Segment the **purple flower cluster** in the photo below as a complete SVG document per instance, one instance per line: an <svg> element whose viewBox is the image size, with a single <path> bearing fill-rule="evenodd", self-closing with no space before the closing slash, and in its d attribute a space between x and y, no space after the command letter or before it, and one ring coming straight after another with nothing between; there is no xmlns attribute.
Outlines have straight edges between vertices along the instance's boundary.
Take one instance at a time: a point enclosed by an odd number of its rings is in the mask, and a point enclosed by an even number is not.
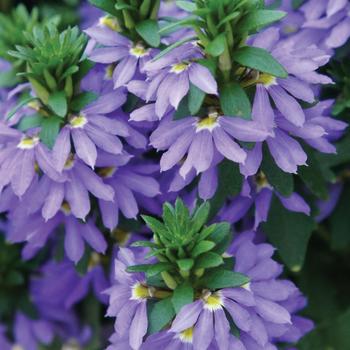
<svg viewBox="0 0 350 350"><path fill-rule="evenodd" d="M145 275L137 273L131 274L124 271L126 267L143 260L142 254L136 260L133 252L125 248L121 249L115 262L115 281L108 293L110 295L109 308L106 315L116 317L115 328L115 333L111 340L113 344L108 349L113 350L122 349L135 349L149 350L160 346L166 349L192 349L197 350L216 349L220 350L233 349L258 349L268 348L275 349L275 344L279 342L297 342L302 336L313 328L313 323L309 320L295 314L305 306L306 300L295 285L290 281L278 278L282 272L282 266L272 259L275 249L268 243L256 243L255 232L244 232L237 237L227 252L227 256L233 256L235 260L235 271L246 275L251 279L248 284L235 288L224 288L216 291L202 290L194 302L183 307L176 316L168 329L150 336L143 342L147 329L147 317L146 308L147 300L157 295L156 288L147 286ZM230 331L232 321L239 331L239 337L235 337Z"/></svg>
<svg viewBox="0 0 350 350"><path fill-rule="evenodd" d="M12 90L0 89L0 212L6 220L6 239L12 243L23 243L22 260L30 260L42 252L53 255L62 250L60 259L49 258L30 278L30 298L38 313L36 320L19 311L14 316L13 339L7 337L6 330L0 323L0 350L37 350L40 343L48 345L57 337L81 347L91 338L91 330L76 318L75 308L90 294L107 308L106 316L116 318L108 350L151 350L160 347L170 350L276 350L279 343L296 343L314 327L312 321L297 314L306 306L306 299L292 282L281 277L283 267L273 259L275 249L262 238L260 223L267 222L273 196L277 197L286 210L310 216L311 206L307 199L308 190L301 186L284 195L272 184L262 169L265 157L270 156L278 171L293 178L301 168L310 165L309 150L330 155L337 153L334 143L344 132L348 124L330 116L334 100L321 100L320 86L333 84L332 79L318 70L328 63L335 49L343 45L350 36L350 6L347 0L309 0L295 10L291 1L283 1L281 8L288 14L281 22L248 37L242 44L244 48L261 50L286 71L286 78L235 61L228 77L221 71L223 47L218 58L206 48L201 38L204 32L181 27L162 36L158 47L152 47L133 32L129 36L114 16L105 16L85 4L82 10L84 32L90 38L83 56L96 63L79 83L79 95L89 96L89 100L79 111L71 110L60 120L52 147L45 143L43 127L35 123L36 117L50 118L47 107L33 83L20 84ZM140 213L161 214L162 203L182 197L190 209L200 200L211 200L217 193L222 180L221 168L228 162L243 184L234 196L228 190L216 217L249 230L237 235L226 252L221 252L219 258L234 258L233 271L249 277L250 282L239 287L196 290L193 302L182 307L160 331L149 335L149 300L169 298L169 288L157 288L149 283L145 272L127 273L128 267L149 262L146 249L119 248L112 252L113 245L126 240ZM251 104L247 115L227 113L228 105L234 104L232 95L226 105L222 101L225 89L232 79L240 94ZM183 19L188 10L179 9L173 2L161 1L159 15L160 29L167 18ZM332 184L330 200L318 201L320 212L315 220L322 220L333 210L341 191L341 185ZM23 99L24 93L31 101L11 114L14 106ZM89 259L84 276L76 271L87 255ZM148 240L149 230L137 225L135 230ZM200 106L187 108L196 92ZM8 70L8 63L0 60L0 70ZM109 279L105 274L111 264L113 272Z"/></svg>

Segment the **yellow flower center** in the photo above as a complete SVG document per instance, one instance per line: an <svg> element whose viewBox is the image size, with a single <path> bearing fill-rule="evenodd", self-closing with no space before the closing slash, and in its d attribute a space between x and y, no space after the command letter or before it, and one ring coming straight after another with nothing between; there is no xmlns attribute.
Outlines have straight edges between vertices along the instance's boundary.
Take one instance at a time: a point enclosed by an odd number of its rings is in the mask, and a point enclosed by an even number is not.
<svg viewBox="0 0 350 350"><path fill-rule="evenodd" d="M100 177L104 178L108 178L112 177L115 172L116 172L117 168L115 167L106 167L98 170L98 173Z"/></svg>
<svg viewBox="0 0 350 350"><path fill-rule="evenodd" d="M117 19L114 17L110 16L107 16L100 18L99 22L100 24L105 26L112 30L117 31L117 33L121 29Z"/></svg>
<svg viewBox="0 0 350 350"><path fill-rule="evenodd" d="M61 207L61 211L66 215L68 216L69 214L70 216L71 210L70 206L68 202L63 202Z"/></svg>
<svg viewBox="0 0 350 350"><path fill-rule="evenodd" d="M284 33L287 34L292 34L296 32L297 32L298 28L295 26L290 25L286 25L282 28Z"/></svg>
<svg viewBox="0 0 350 350"><path fill-rule="evenodd" d="M184 343L192 343L193 339L193 327L189 328L180 333L178 337Z"/></svg>
<svg viewBox="0 0 350 350"><path fill-rule="evenodd" d="M64 167L65 170L67 170L71 169L74 165L74 158L73 154L71 154L66 161Z"/></svg>
<svg viewBox="0 0 350 350"><path fill-rule="evenodd" d="M79 350L81 349L77 341L75 340L69 340L71 341L67 341L69 342L63 345L61 350Z"/></svg>
<svg viewBox="0 0 350 350"><path fill-rule="evenodd" d="M188 69L189 65L188 63L182 62L181 63L173 64L171 67L171 68L170 72L172 73L179 74L181 73L187 69Z"/></svg>
<svg viewBox="0 0 350 350"><path fill-rule="evenodd" d="M212 113L207 117L199 120L196 125L196 132L206 129L210 131L211 131L217 127L219 125L217 121L218 117L218 113L214 112L216 113Z"/></svg>
<svg viewBox="0 0 350 350"><path fill-rule="evenodd" d="M258 77L257 83L261 83L262 84L266 87L269 87L273 85L277 85L276 79L277 78L269 74L264 73L260 73L262 74L259 74L259 79Z"/></svg>
<svg viewBox="0 0 350 350"><path fill-rule="evenodd" d="M94 252L93 252L90 257L88 266L88 270L92 270L94 267L98 266L101 262L101 257L98 253Z"/></svg>
<svg viewBox="0 0 350 350"><path fill-rule="evenodd" d="M149 50L146 49L143 45L139 44L136 45L130 49L130 54L138 58L146 56L149 54Z"/></svg>
<svg viewBox="0 0 350 350"><path fill-rule="evenodd" d="M137 300L149 298L151 295L148 287L138 282L132 288L132 294L131 299L133 300Z"/></svg>
<svg viewBox="0 0 350 350"><path fill-rule="evenodd" d="M17 146L18 148L23 149L31 149L35 147L39 142L40 141L39 137L36 136L32 137L27 137L27 136L23 138L22 139Z"/></svg>
<svg viewBox="0 0 350 350"><path fill-rule="evenodd" d="M118 229L113 230L112 235L120 247L121 246L126 246L128 242L131 235L131 233L117 228Z"/></svg>
<svg viewBox="0 0 350 350"><path fill-rule="evenodd" d="M86 125L88 121L85 116L81 115L77 116L73 116L70 120L70 125L74 128L83 128L85 124Z"/></svg>
<svg viewBox="0 0 350 350"><path fill-rule="evenodd" d="M259 191L261 189L263 188L270 187L269 183L265 174L261 171L255 176L255 181Z"/></svg>
<svg viewBox="0 0 350 350"><path fill-rule="evenodd" d="M222 298L219 292L215 293L212 293L208 291L206 291L202 299L203 299L205 305L203 306L207 309L211 311L215 311L222 308L223 302Z"/></svg>
<svg viewBox="0 0 350 350"><path fill-rule="evenodd" d="M16 344L12 346L11 350L26 350L20 345Z"/></svg>
<svg viewBox="0 0 350 350"><path fill-rule="evenodd" d="M107 80L111 80L113 78L113 74L115 67L115 65L111 64L110 65L109 64L105 70L105 79Z"/></svg>

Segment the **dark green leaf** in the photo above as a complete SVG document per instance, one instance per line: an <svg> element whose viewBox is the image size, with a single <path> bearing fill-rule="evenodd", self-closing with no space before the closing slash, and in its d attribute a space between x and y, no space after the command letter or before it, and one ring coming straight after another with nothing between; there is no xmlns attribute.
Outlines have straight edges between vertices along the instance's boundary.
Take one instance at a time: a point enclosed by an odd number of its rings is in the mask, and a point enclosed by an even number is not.
<svg viewBox="0 0 350 350"><path fill-rule="evenodd" d="M59 133L61 120L60 118L52 116L49 117L42 120L41 126L40 139L47 147L51 148L54 146L58 133Z"/></svg>
<svg viewBox="0 0 350 350"><path fill-rule="evenodd" d="M185 271L190 271L194 264L194 260L192 259L179 259L181 260L177 260L177 265L179 266L180 270Z"/></svg>
<svg viewBox="0 0 350 350"><path fill-rule="evenodd" d="M103 10L104 11L113 15L116 15L117 13L117 12L114 6L115 5L114 1L106 0L88 0L91 4Z"/></svg>
<svg viewBox="0 0 350 350"><path fill-rule="evenodd" d="M243 32L251 32L249 31L260 29L282 19L286 16L286 12L273 10L260 9L258 10L253 12L245 18L244 22L240 28L239 29Z"/></svg>
<svg viewBox="0 0 350 350"><path fill-rule="evenodd" d="M126 270L126 271L131 273L138 272L147 272L151 265L149 264L139 264L141 265L136 265L128 266Z"/></svg>
<svg viewBox="0 0 350 350"><path fill-rule="evenodd" d="M148 278L156 275L164 271L168 271L173 268L172 264L164 262L160 262L152 265L149 265L149 267L146 272Z"/></svg>
<svg viewBox="0 0 350 350"><path fill-rule="evenodd" d="M214 57L218 57L219 56L224 52L226 45L226 35L227 34L223 33L214 38L206 47L206 52L210 55Z"/></svg>
<svg viewBox="0 0 350 350"><path fill-rule="evenodd" d="M61 92L56 92L52 94L49 96L49 100L48 102L50 107L55 114L63 118L66 116L68 107L67 103L67 99L65 93L66 92L59 91Z"/></svg>
<svg viewBox="0 0 350 350"><path fill-rule="evenodd" d="M158 47L160 43L160 38L159 29L157 21L148 19L141 22L136 25L136 30L141 37L150 45L154 47Z"/></svg>
<svg viewBox="0 0 350 350"><path fill-rule="evenodd" d="M223 87L220 92L220 99L221 107L223 111L226 116L237 116L242 117L245 119L251 119L251 104L249 99L246 93L238 83L233 82L233 83L228 84Z"/></svg>
<svg viewBox="0 0 350 350"><path fill-rule="evenodd" d="M213 248L215 247L215 243L211 241L203 240L198 243L191 252L191 256L195 258L195 257L199 256L199 255L209 251Z"/></svg>
<svg viewBox="0 0 350 350"><path fill-rule="evenodd" d="M278 192L284 196L288 197L293 193L294 189L294 184L293 175L289 173L286 173L279 168L276 164L268 149L266 145L264 145L263 160L261 168L265 175L270 185L272 185Z"/></svg>
<svg viewBox="0 0 350 350"><path fill-rule="evenodd" d="M177 314L181 309L182 307L193 302L194 295L194 291L192 287L189 282L184 282L184 283L178 286L174 291L173 295L171 299L173 306Z"/></svg>
<svg viewBox="0 0 350 350"><path fill-rule="evenodd" d="M97 100L98 96L98 95L92 92L83 92L75 97L71 103L70 106L71 110L75 112L79 112L85 107L89 104Z"/></svg>
<svg viewBox="0 0 350 350"><path fill-rule="evenodd" d="M166 298L150 306L148 312L148 333L151 334L155 333L159 331L169 323L175 315L175 311L172 303L171 298Z"/></svg>
<svg viewBox="0 0 350 350"><path fill-rule="evenodd" d="M272 244L278 249L278 252L285 263L292 271L299 272L303 265L308 244L311 235L316 225L312 218L300 213L291 212L284 208L278 199L275 196L272 201L267 222L262 224L263 230L267 235Z"/></svg>
<svg viewBox="0 0 350 350"><path fill-rule="evenodd" d="M207 288L214 290L218 289L234 287L238 287L248 283L251 280L246 276L236 272L220 269L216 269L206 274L200 284Z"/></svg>
<svg viewBox="0 0 350 350"><path fill-rule="evenodd" d="M248 46L240 48L236 51L233 57L235 61L242 65L242 66L257 70L261 72L267 73L272 75L276 77L285 78L289 75L288 74L282 65L274 59L272 55L267 51L257 47L253 47Z"/></svg>
<svg viewBox="0 0 350 350"><path fill-rule="evenodd" d="M195 268L198 269L207 268L211 268L219 266L223 264L223 258L218 254L212 252L208 252L199 256L196 260Z"/></svg>
<svg viewBox="0 0 350 350"><path fill-rule="evenodd" d="M188 12L192 12L196 10L197 8L196 4L194 2L178 0L177 2L176 0L176 5L180 8Z"/></svg>
<svg viewBox="0 0 350 350"><path fill-rule="evenodd" d="M337 249L343 249L350 245L350 217L349 213L350 185L347 183L344 188L341 195L340 199L335 210L330 218L331 238L332 248Z"/></svg>
<svg viewBox="0 0 350 350"><path fill-rule="evenodd" d="M196 115L200 109L204 101L206 94L201 90L197 87L191 83L190 88L188 100L188 107L191 115Z"/></svg>
<svg viewBox="0 0 350 350"><path fill-rule="evenodd" d="M328 186L327 181L324 177L322 172L321 165L315 155L314 151L310 148L303 147L307 153L308 157L307 162L308 165L299 167L298 172L300 177L312 193L324 200L328 198Z"/></svg>
<svg viewBox="0 0 350 350"><path fill-rule="evenodd" d="M40 126L43 119L43 117L41 114L37 113L35 114L23 117L20 121L17 127L19 130L23 131L27 131L28 129L35 128Z"/></svg>

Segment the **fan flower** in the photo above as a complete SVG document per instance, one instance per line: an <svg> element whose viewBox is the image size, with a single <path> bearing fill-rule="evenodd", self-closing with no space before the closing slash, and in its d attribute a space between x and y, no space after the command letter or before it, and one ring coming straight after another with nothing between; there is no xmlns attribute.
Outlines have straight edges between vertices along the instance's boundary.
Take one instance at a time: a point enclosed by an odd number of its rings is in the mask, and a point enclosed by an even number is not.
<svg viewBox="0 0 350 350"><path fill-rule="evenodd" d="M287 39L280 39L279 28L269 28L255 36L252 42L252 46L259 47L271 52L272 56L285 68L288 73L288 77L283 79L264 73L255 73L251 76L246 77L242 84L248 86L252 84L256 84L261 86L266 90L273 101L276 107L285 119L296 126L300 127L304 125L305 121L305 115L301 106L297 100L301 100L311 104L316 100L310 84L328 84L332 82L330 78L316 72L317 69L327 63L330 57L323 51L314 45L310 45L300 49L297 45L297 41L293 36Z"/></svg>
<svg viewBox="0 0 350 350"><path fill-rule="evenodd" d="M301 11L305 14L305 22L303 27L309 29L317 30L323 33L322 37L326 46L334 49L344 45L350 36L350 3L346 0L310 0L301 7Z"/></svg>
<svg viewBox="0 0 350 350"><path fill-rule="evenodd" d="M156 130L152 134L150 138L151 145L158 150L168 150L162 155L160 163L161 171L165 171L170 169L178 163L187 153L187 157L179 171L183 178L194 168L198 174L207 170L212 166L215 157L219 154L237 163L244 164L246 157L246 152L233 140L236 139L242 141L255 142L265 140L268 136L272 136L272 133L263 129L257 122L244 120L237 117L232 117L220 116L215 111L205 118L189 117L175 121L169 120L164 120Z"/></svg>
<svg viewBox="0 0 350 350"><path fill-rule="evenodd" d="M177 109L179 104L185 95L189 92L190 84L192 84L208 94L218 95L217 84L211 72L208 68L195 61L203 57L199 47L192 43L188 43L171 51L171 52L157 60L148 62L145 66L145 70L147 74L148 89L145 97L147 102L151 100L155 101L155 112L158 117L162 118L169 108L171 106Z"/></svg>
<svg viewBox="0 0 350 350"><path fill-rule="evenodd" d="M54 169L53 161L48 149L40 140L39 136L34 133L25 134L18 130L9 127L1 122L0 129L0 138L4 141L4 145L0 151L0 157L1 161L0 170L1 177L0 184L1 189L10 184L15 194L20 197L24 195L30 186L35 176L36 170L40 169L51 178L58 182L61 181L60 174Z"/></svg>
<svg viewBox="0 0 350 350"><path fill-rule="evenodd" d="M114 201L107 201L100 197L99 200L99 205L104 225L111 231L117 227L118 223L119 209L126 218L136 218L139 211L138 205L138 201L135 197L141 195L150 198L157 196L160 192L159 184L155 179L142 173L144 166L130 165L123 166L129 161L130 157L126 156L122 157L101 154L97 162L98 170L99 175L103 178L105 183L111 187L115 193Z"/></svg>
<svg viewBox="0 0 350 350"><path fill-rule="evenodd" d="M306 165L307 161L307 156L300 144L294 137L301 139L317 150L323 153L336 153L335 146L331 144L327 137L335 132L341 132L347 127L346 123L332 118L327 115L332 104L331 100L321 102L310 108L303 111L305 117L305 121L303 127L298 127L284 118L281 113L274 113L270 104L267 92L264 87L258 84L253 106L253 119L261 125L274 132L274 137L267 137L266 142L269 150L279 168L288 173L296 173L299 166ZM258 142L252 150L247 151L247 158L245 164L240 165L241 171L246 177L256 174L262 160L262 144Z"/></svg>
<svg viewBox="0 0 350 350"><path fill-rule="evenodd" d="M220 214L220 218L231 223L235 223L242 219L248 212L251 207L255 205L254 220L254 229L258 228L261 222L266 222L268 216L273 195L275 195L286 209L295 212L299 212L310 216L310 207L302 197L298 193L294 192L288 197L282 195L269 184L263 172L260 172L256 175L246 180L243 185L241 193L230 201L222 210Z"/></svg>
<svg viewBox="0 0 350 350"><path fill-rule="evenodd" d="M114 88L118 88L124 86L140 73L143 73L145 64L154 57L155 50L146 47L140 43L134 43L111 28L110 22L107 18L103 17L98 25L88 28L85 32L88 36L103 47L99 47L92 49L89 53L89 59L94 62L106 64L116 64L113 73Z"/></svg>
<svg viewBox="0 0 350 350"><path fill-rule="evenodd" d="M114 275L115 281L113 285L107 292L110 298L107 312L107 316L116 317L115 326L116 337L120 342L124 339L128 340L129 347L134 350L138 350L142 344L143 338L147 331L148 324L146 304L147 300L152 294L152 290L146 286L145 281L146 281L144 273L129 273L125 271L127 267L142 261L142 257L137 258L132 251L126 248L120 248L117 258L114 263Z"/></svg>
<svg viewBox="0 0 350 350"><path fill-rule="evenodd" d="M70 138L72 137L76 154L88 165L93 168L95 165L97 157L97 151L96 146L100 149L113 154L118 154L122 153L123 145L117 136L121 136L125 137L129 136L128 129L123 122L104 116L114 111L123 105L126 100L126 95L124 91L118 90L118 91L109 93L102 96L95 102L91 104L79 113L79 115L70 115L69 122L66 126L62 128L56 140L53 150L53 156L55 160L58 171L62 171L71 151L71 143Z"/></svg>

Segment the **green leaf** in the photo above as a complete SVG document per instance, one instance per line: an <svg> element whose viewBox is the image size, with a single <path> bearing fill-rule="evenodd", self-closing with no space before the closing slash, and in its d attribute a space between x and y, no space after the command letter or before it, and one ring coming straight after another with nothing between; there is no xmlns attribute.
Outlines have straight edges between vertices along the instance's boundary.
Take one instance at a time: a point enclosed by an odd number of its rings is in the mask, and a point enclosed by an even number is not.
<svg viewBox="0 0 350 350"><path fill-rule="evenodd" d="M239 29L243 32L251 32L249 31L260 29L269 25L282 19L286 16L286 12L282 11L273 10L259 9L246 17L243 24L242 25Z"/></svg>
<svg viewBox="0 0 350 350"><path fill-rule="evenodd" d="M114 6L114 1L106 0L88 0L92 5L101 9L104 11L113 15L116 15L117 13L117 12Z"/></svg>
<svg viewBox="0 0 350 350"><path fill-rule="evenodd" d="M172 303L171 298L166 298L154 304L149 304L148 313L148 333L151 334L155 333L159 331L167 325L172 319L175 315L175 311Z"/></svg>
<svg viewBox="0 0 350 350"><path fill-rule="evenodd" d="M241 48L236 51L233 57L235 61L242 65L242 66L257 70L261 72L267 73L272 75L276 77L285 78L289 75L288 74L282 65L274 59L272 55L267 51L263 49L256 47L247 46Z"/></svg>
<svg viewBox="0 0 350 350"><path fill-rule="evenodd" d="M224 32L216 37L207 45L205 49L207 53L214 57L218 57L219 56L224 52L226 45L226 35Z"/></svg>
<svg viewBox="0 0 350 350"><path fill-rule="evenodd" d="M61 120L60 118L52 116L49 117L44 119L43 120L41 124L40 139L45 145L51 149L54 145L58 134L59 133Z"/></svg>
<svg viewBox="0 0 350 350"><path fill-rule="evenodd" d="M185 271L190 271L194 264L194 260L192 259L179 259L181 260L177 260L177 265L179 266L180 270Z"/></svg>
<svg viewBox="0 0 350 350"><path fill-rule="evenodd" d="M33 128L38 127L41 125L43 118L42 114L36 113L35 114L26 116L21 119L17 126L18 129L22 131L26 131L29 129Z"/></svg>
<svg viewBox="0 0 350 350"><path fill-rule="evenodd" d="M18 79L14 70L8 70L10 71L5 71L0 73L0 88L8 88L13 86L17 84L18 83Z"/></svg>
<svg viewBox="0 0 350 350"><path fill-rule="evenodd" d="M307 162L308 166L302 166L298 168L298 174L310 191L317 196L322 199L326 200L328 197L328 185L327 181L324 177L322 171L321 165L318 160L315 156L315 152L309 147L304 147L304 149L307 153L308 159L307 157Z"/></svg>
<svg viewBox="0 0 350 350"><path fill-rule="evenodd" d="M271 242L278 250L278 252L285 264L293 271L299 272L303 265L309 240L316 225L312 218L300 213L291 212L284 208L278 199L275 196L272 201L267 222L262 224L263 232L266 233Z"/></svg>
<svg viewBox="0 0 350 350"><path fill-rule="evenodd" d="M191 252L191 256L195 258L201 254L202 254L209 251L213 248L215 247L215 243L211 241L203 240L198 243Z"/></svg>
<svg viewBox="0 0 350 350"><path fill-rule="evenodd" d="M20 109L28 104L33 101L38 100L38 98L36 97L30 97L26 99L25 99L18 104L12 109L11 109L9 113L7 114L6 119L9 119L15 115Z"/></svg>
<svg viewBox="0 0 350 350"><path fill-rule="evenodd" d="M98 95L92 92L83 92L75 97L71 103L70 106L71 110L75 112L79 112L88 105L93 102L97 100L98 96Z"/></svg>
<svg viewBox="0 0 350 350"><path fill-rule="evenodd" d="M237 116L242 117L245 119L251 119L251 104L249 99L246 93L242 87L236 82L231 83L226 85L221 89L220 94L220 99L221 107L223 111L226 116Z"/></svg>
<svg viewBox="0 0 350 350"><path fill-rule="evenodd" d="M154 20L149 19L141 22L137 24L135 29L142 38L150 45L154 47L158 47L160 43L160 38L158 22Z"/></svg>
<svg viewBox="0 0 350 350"><path fill-rule="evenodd" d="M212 252L208 252L199 256L196 260L195 268L198 269L207 268L211 268L219 266L223 264L224 262L222 257L218 254Z"/></svg>
<svg viewBox="0 0 350 350"><path fill-rule="evenodd" d="M343 189L341 196L334 211L329 220L330 221L331 235L331 244L333 249L344 249L350 245L350 223L349 206L350 190L350 186L348 182Z"/></svg>
<svg viewBox="0 0 350 350"><path fill-rule="evenodd" d="M168 271L173 268L172 264L164 262L160 262L152 265L149 265L149 267L146 272L148 278L156 275L164 271Z"/></svg>
<svg viewBox="0 0 350 350"><path fill-rule="evenodd" d="M289 173L286 173L279 168L276 164L268 149L266 145L264 145L263 157L263 161L261 167L261 168L265 175L270 185L272 185L278 192L284 196L288 197L293 193L294 189L294 184L293 175Z"/></svg>
<svg viewBox="0 0 350 350"><path fill-rule="evenodd" d="M156 219L150 216L142 215L142 217L148 227L155 233L162 236L167 234L168 233L166 228L163 223Z"/></svg>
<svg viewBox="0 0 350 350"><path fill-rule="evenodd" d="M229 196L233 196L239 194L241 190L243 182L243 177L240 172L238 165L228 160L224 160L219 166L219 175L218 188L216 193L214 197L210 200L210 204L211 208L209 218L213 218L220 209Z"/></svg>
<svg viewBox="0 0 350 350"><path fill-rule="evenodd" d="M180 285L175 289L172 297L171 300L176 313L180 311L182 307L193 302L194 298L194 291L192 287L189 282L184 282L184 283Z"/></svg>
<svg viewBox="0 0 350 350"><path fill-rule="evenodd" d="M195 86L196 85L191 84L190 87L189 95L188 100L188 107L191 114L192 115L196 115L200 109L204 101L206 94L202 90Z"/></svg>
<svg viewBox="0 0 350 350"><path fill-rule="evenodd" d="M251 280L246 276L240 273L235 272L227 270L220 269L216 269L206 274L205 278L201 280L201 284L205 287L213 290L225 288L238 287L248 283Z"/></svg>
<svg viewBox="0 0 350 350"><path fill-rule="evenodd" d="M130 273L141 272L147 272L151 265L149 264L138 264L140 265L136 265L128 266L126 270L126 271Z"/></svg>
<svg viewBox="0 0 350 350"><path fill-rule="evenodd" d="M193 12L193 11L197 10L197 7L195 3L193 2L187 1L183 1L180 0L176 1L176 3L177 6L185 11L189 12Z"/></svg>
<svg viewBox="0 0 350 350"><path fill-rule="evenodd" d="M195 211L193 215L191 220L192 224L191 231L193 231L193 233L197 233L204 225L207 222L210 210L210 203L206 201L201 204Z"/></svg>
<svg viewBox="0 0 350 350"><path fill-rule="evenodd" d="M131 244L132 247L145 247L154 248L158 248L158 245L152 242L148 241L136 241Z"/></svg>
<svg viewBox="0 0 350 350"><path fill-rule="evenodd" d="M50 95L48 103L53 112L57 115L63 118L66 116L68 108L65 92L61 91L60 92L56 92Z"/></svg>

